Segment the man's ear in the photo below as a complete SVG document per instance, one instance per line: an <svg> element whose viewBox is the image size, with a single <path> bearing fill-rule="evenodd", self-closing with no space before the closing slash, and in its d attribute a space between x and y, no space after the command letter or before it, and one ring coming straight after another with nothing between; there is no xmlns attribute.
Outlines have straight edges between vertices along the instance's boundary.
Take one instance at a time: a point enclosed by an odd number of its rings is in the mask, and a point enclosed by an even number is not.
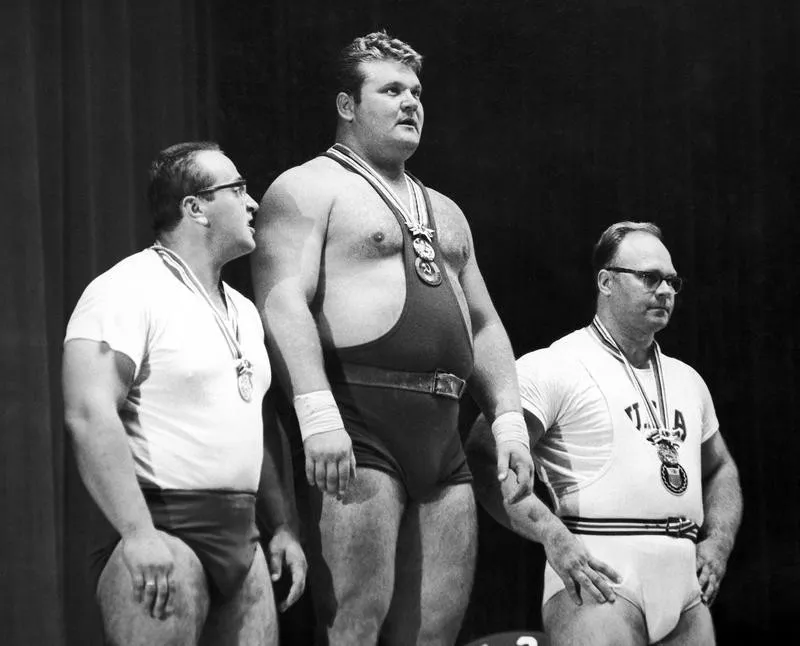
<svg viewBox="0 0 800 646"><path fill-rule="evenodd" d="M604 295L609 295L611 291L611 284L612 272L605 269L601 269L598 273L596 279L597 286L598 292Z"/></svg>
<svg viewBox="0 0 800 646"><path fill-rule="evenodd" d="M183 214L202 226L209 227L209 220L204 214L204 210L201 202L196 196L190 195L183 198L180 205Z"/></svg>
<svg viewBox="0 0 800 646"><path fill-rule="evenodd" d="M346 121L352 121L354 117L355 103L354 97L350 94L342 91L337 94L336 99L336 106L339 117Z"/></svg>

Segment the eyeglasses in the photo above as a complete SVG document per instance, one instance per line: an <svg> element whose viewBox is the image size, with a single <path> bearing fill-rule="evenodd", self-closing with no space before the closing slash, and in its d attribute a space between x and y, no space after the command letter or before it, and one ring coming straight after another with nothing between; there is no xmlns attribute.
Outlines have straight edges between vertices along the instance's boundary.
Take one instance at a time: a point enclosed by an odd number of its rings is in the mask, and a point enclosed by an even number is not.
<svg viewBox="0 0 800 646"><path fill-rule="evenodd" d="M233 181L210 186L210 187L196 191L195 192L196 195L209 194L221 190L229 188L235 189L233 193L242 198L246 195L247 191L245 178Z"/></svg>
<svg viewBox="0 0 800 646"><path fill-rule="evenodd" d="M671 275L667 276L657 271L644 271L618 267L605 267L606 270L621 273L626 273L636 276L643 284L648 291L655 291L664 281L677 295L681 290L684 283L684 279L676 275Z"/></svg>

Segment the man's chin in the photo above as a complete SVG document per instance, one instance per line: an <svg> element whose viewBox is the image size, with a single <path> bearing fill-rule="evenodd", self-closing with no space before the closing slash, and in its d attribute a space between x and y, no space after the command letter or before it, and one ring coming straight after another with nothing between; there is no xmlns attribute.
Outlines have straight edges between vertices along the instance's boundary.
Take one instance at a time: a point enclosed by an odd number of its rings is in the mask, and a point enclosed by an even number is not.
<svg viewBox="0 0 800 646"><path fill-rule="evenodd" d="M648 311L648 320L657 331L666 327L670 320L671 316L671 312L665 309L657 308Z"/></svg>
<svg viewBox="0 0 800 646"><path fill-rule="evenodd" d="M256 243L252 235L249 240L245 239L241 240L234 251L230 254L231 256L228 262L235 259L249 254L256 249Z"/></svg>
<svg viewBox="0 0 800 646"><path fill-rule="evenodd" d="M408 137L398 138L394 140L394 148L407 159L415 153L419 145L419 136L415 137Z"/></svg>

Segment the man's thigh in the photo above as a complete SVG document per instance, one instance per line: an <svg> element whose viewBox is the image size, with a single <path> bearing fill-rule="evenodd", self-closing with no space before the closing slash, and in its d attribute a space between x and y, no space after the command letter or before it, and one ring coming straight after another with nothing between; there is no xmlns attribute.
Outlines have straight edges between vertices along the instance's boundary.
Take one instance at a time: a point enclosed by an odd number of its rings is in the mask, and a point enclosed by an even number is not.
<svg viewBox="0 0 800 646"><path fill-rule="evenodd" d="M614 602L599 603L589 594L582 595L582 605L576 605L565 590L561 590L548 600L542 610L544 628L553 646L646 646L649 640L643 615L639 609L623 597L617 596Z"/></svg>
<svg viewBox="0 0 800 646"><path fill-rule="evenodd" d="M101 613L107 643L116 646L156 646L160 644L196 645L208 611L209 600L207 584L202 564L192 550L181 540L163 532L159 532L171 551L174 559L174 568L171 578L174 583L173 614L165 620L153 618L148 609L135 600L132 579L122 557L121 542L115 548L100 577L97 590L97 598Z"/></svg>
<svg viewBox="0 0 800 646"><path fill-rule="evenodd" d="M387 644L401 645L414 643L428 645L451 644L455 641L468 603L474 572L477 545L475 502L471 484L444 487L434 498L424 502L409 502L402 521L398 540L395 591L383 634Z"/></svg>
<svg viewBox="0 0 800 646"><path fill-rule="evenodd" d="M212 603L202 635L201 644L211 646L277 646L278 640L277 614L273 594L272 585L264 553L259 544L248 574L237 593L230 599L222 603Z"/></svg>
<svg viewBox="0 0 800 646"><path fill-rule="evenodd" d="M693 646L699 644L706 646L714 646L716 642L712 619L709 608L704 603L698 603L682 613L676 628L665 638L658 643L662 646Z"/></svg>
<svg viewBox="0 0 800 646"><path fill-rule="evenodd" d="M315 490L311 493L316 533L310 535L308 555L310 561L309 576L319 628L326 626L349 631L365 630L370 633L380 625L388 608L394 582L394 561L397 536L404 503L404 493L399 481L382 472L366 468L360 468L342 500Z"/></svg>

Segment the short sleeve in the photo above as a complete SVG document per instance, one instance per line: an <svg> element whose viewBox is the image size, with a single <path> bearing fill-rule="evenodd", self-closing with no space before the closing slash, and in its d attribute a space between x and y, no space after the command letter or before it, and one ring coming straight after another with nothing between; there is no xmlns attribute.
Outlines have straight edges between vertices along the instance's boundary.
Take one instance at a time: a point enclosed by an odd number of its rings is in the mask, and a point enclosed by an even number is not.
<svg viewBox="0 0 800 646"><path fill-rule="evenodd" d="M147 311L142 296L141 287L129 285L124 279L112 280L111 276L103 274L89 284L80 298L67 325L64 343L76 339L85 339L107 343L112 349L129 357L135 363L135 372L137 374L144 358L148 334L148 320Z"/></svg>
<svg viewBox="0 0 800 646"><path fill-rule="evenodd" d="M537 417L542 424L545 430L551 428L557 421L559 413L562 409L566 391L565 384L568 380L565 373L563 359L558 352L550 348L544 348L527 354L517 360L517 369L521 400L523 408Z"/></svg>
<svg viewBox="0 0 800 646"><path fill-rule="evenodd" d="M701 436L701 443L706 441L719 430L719 424L712 398L709 390L705 382L699 374L694 369L690 367L695 379L698 396L701 408L701 423L702 427Z"/></svg>

